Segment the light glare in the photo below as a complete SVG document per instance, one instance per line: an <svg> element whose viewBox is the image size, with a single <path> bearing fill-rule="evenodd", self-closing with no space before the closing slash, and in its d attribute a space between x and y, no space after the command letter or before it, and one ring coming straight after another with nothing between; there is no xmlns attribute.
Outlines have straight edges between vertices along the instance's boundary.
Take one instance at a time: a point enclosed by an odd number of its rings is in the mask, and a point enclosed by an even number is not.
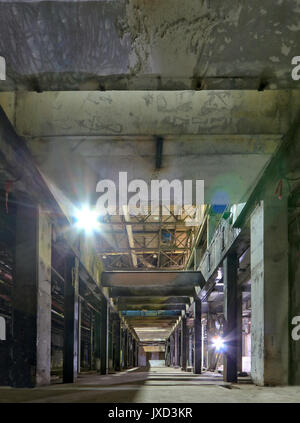
<svg viewBox="0 0 300 423"><path fill-rule="evenodd" d="M224 342L222 338L218 336L216 336L213 340L213 345L216 349L216 351L222 351L220 350L224 349Z"/></svg>
<svg viewBox="0 0 300 423"><path fill-rule="evenodd" d="M78 209L75 214L75 218L77 219L76 223L76 227L80 229L83 229L85 232L90 233L95 230L99 229L99 226L98 215L95 210L92 210L87 207L83 207L82 209Z"/></svg>

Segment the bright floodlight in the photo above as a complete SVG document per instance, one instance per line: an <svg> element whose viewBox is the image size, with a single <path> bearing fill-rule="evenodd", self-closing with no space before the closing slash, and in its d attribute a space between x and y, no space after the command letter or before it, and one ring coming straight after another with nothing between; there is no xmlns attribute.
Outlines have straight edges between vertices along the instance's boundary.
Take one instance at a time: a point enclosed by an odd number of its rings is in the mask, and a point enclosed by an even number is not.
<svg viewBox="0 0 300 423"><path fill-rule="evenodd" d="M216 349L216 351L221 351L224 347L224 342L222 338L218 336L216 336L213 340L213 345Z"/></svg>
<svg viewBox="0 0 300 423"><path fill-rule="evenodd" d="M83 207L83 208L76 211L75 216L76 220L76 225L79 229L83 229L85 232L89 233L100 228L99 227L98 215L96 211L92 210L87 207Z"/></svg>

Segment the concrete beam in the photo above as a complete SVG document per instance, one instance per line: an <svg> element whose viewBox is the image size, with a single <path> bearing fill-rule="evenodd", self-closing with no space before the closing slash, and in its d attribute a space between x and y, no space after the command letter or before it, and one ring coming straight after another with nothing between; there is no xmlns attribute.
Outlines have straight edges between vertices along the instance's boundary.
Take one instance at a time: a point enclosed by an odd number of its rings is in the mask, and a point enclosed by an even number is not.
<svg viewBox="0 0 300 423"><path fill-rule="evenodd" d="M287 91L283 90L258 92L258 91L209 91L155 92L89 92L85 91L75 92L48 92L40 93L24 92L15 94L16 98L16 106L13 113L18 134L27 137L38 137L46 139L50 137L62 137L67 141L77 136L83 136L85 140L92 136L100 136L100 140L103 135L119 136L124 135L152 136L157 133L165 136L186 134L193 135L243 135L282 134L287 131L291 122L291 116L287 111L299 105L298 90ZM151 152L156 156L155 139L152 139ZM164 141L164 154L167 154L170 147ZM8 103L3 96L2 108ZM147 102L147 96L151 96L151 101Z"/></svg>
<svg viewBox="0 0 300 423"><path fill-rule="evenodd" d="M188 298L193 297L195 293L195 287L167 287L161 286L163 287L154 287L124 288L125 287L119 288L110 288L110 294L112 298L116 297L141 296L147 296L145 295L154 296L180 296L180 297L184 296Z"/></svg>
<svg viewBox="0 0 300 423"><path fill-rule="evenodd" d="M164 297L159 296L155 297L154 296L144 297L140 297L136 296L138 297L119 297L117 300L117 305L120 306L128 305L153 304L169 305L188 304L190 303L190 299L187 297L174 297L176 296Z"/></svg>
<svg viewBox="0 0 300 423"><path fill-rule="evenodd" d="M130 311L131 310L173 310L175 311L186 310L186 308L185 304L138 304L140 305L135 304L131 305L129 304L125 304L123 305L118 305L118 309L119 311L126 310Z"/></svg>
<svg viewBox="0 0 300 423"><path fill-rule="evenodd" d="M183 272L177 271L165 271L161 272L157 271L110 271L112 272L106 271L102 273L102 285L107 287L134 288L148 288L153 287L157 288L158 286L167 288L188 287L202 286L204 283L204 279L200 271L187 271Z"/></svg>

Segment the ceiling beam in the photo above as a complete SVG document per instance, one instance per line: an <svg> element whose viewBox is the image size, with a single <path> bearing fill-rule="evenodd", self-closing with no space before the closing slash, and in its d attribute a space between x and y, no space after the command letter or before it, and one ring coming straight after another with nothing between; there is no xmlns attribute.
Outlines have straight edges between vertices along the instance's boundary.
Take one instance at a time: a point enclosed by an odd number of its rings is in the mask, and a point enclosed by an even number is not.
<svg viewBox="0 0 300 423"><path fill-rule="evenodd" d="M158 296L150 296L146 297L140 296L141 297L138 296L134 297L121 297L117 299L117 304L120 305L127 305L125 304L131 305L138 304L136 305L143 304L158 304L165 305L170 304L168 305L177 304L187 304L191 303L189 297L182 297L168 296L164 297Z"/></svg>
<svg viewBox="0 0 300 423"><path fill-rule="evenodd" d="M186 304L155 304L151 303L153 304L138 304L140 305L134 304L130 304L118 305L117 307L119 311L124 311L129 310L127 311L140 310L159 310L173 310L175 311L186 310Z"/></svg>
<svg viewBox="0 0 300 423"><path fill-rule="evenodd" d="M180 296L193 297L195 294L195 287L182 287L184 286L176 287L167 287L161 286L163 287L129 287L131 288L125 287L116 287L110 288L110 297L114 298L115 297L120 297L149 296Z"/></svg>

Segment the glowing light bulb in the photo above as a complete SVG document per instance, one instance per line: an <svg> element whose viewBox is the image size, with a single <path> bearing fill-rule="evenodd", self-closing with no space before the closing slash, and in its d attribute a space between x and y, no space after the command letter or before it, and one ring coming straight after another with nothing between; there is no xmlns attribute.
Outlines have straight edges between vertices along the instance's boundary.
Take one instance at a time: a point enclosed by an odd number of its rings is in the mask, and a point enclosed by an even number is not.
<svg viewBox="0 0 300 423"><path fill-rule="evenodd" d="M92 210L85 206L81 209L78 209L75 214L76 222L76 227L80 229L83 229L85 232L90 233L95 230L99 229L100 225L99 226L98 215L96 211Z"/></svg>
<svg viewBox="0 0 300 423"><path fill-rule="evenodd" d="M224 342L222 338L218 336L217 336L213 338L213 342L212 343L213 345L216 349L216 351L220 351L224 349Z"/></svg>

